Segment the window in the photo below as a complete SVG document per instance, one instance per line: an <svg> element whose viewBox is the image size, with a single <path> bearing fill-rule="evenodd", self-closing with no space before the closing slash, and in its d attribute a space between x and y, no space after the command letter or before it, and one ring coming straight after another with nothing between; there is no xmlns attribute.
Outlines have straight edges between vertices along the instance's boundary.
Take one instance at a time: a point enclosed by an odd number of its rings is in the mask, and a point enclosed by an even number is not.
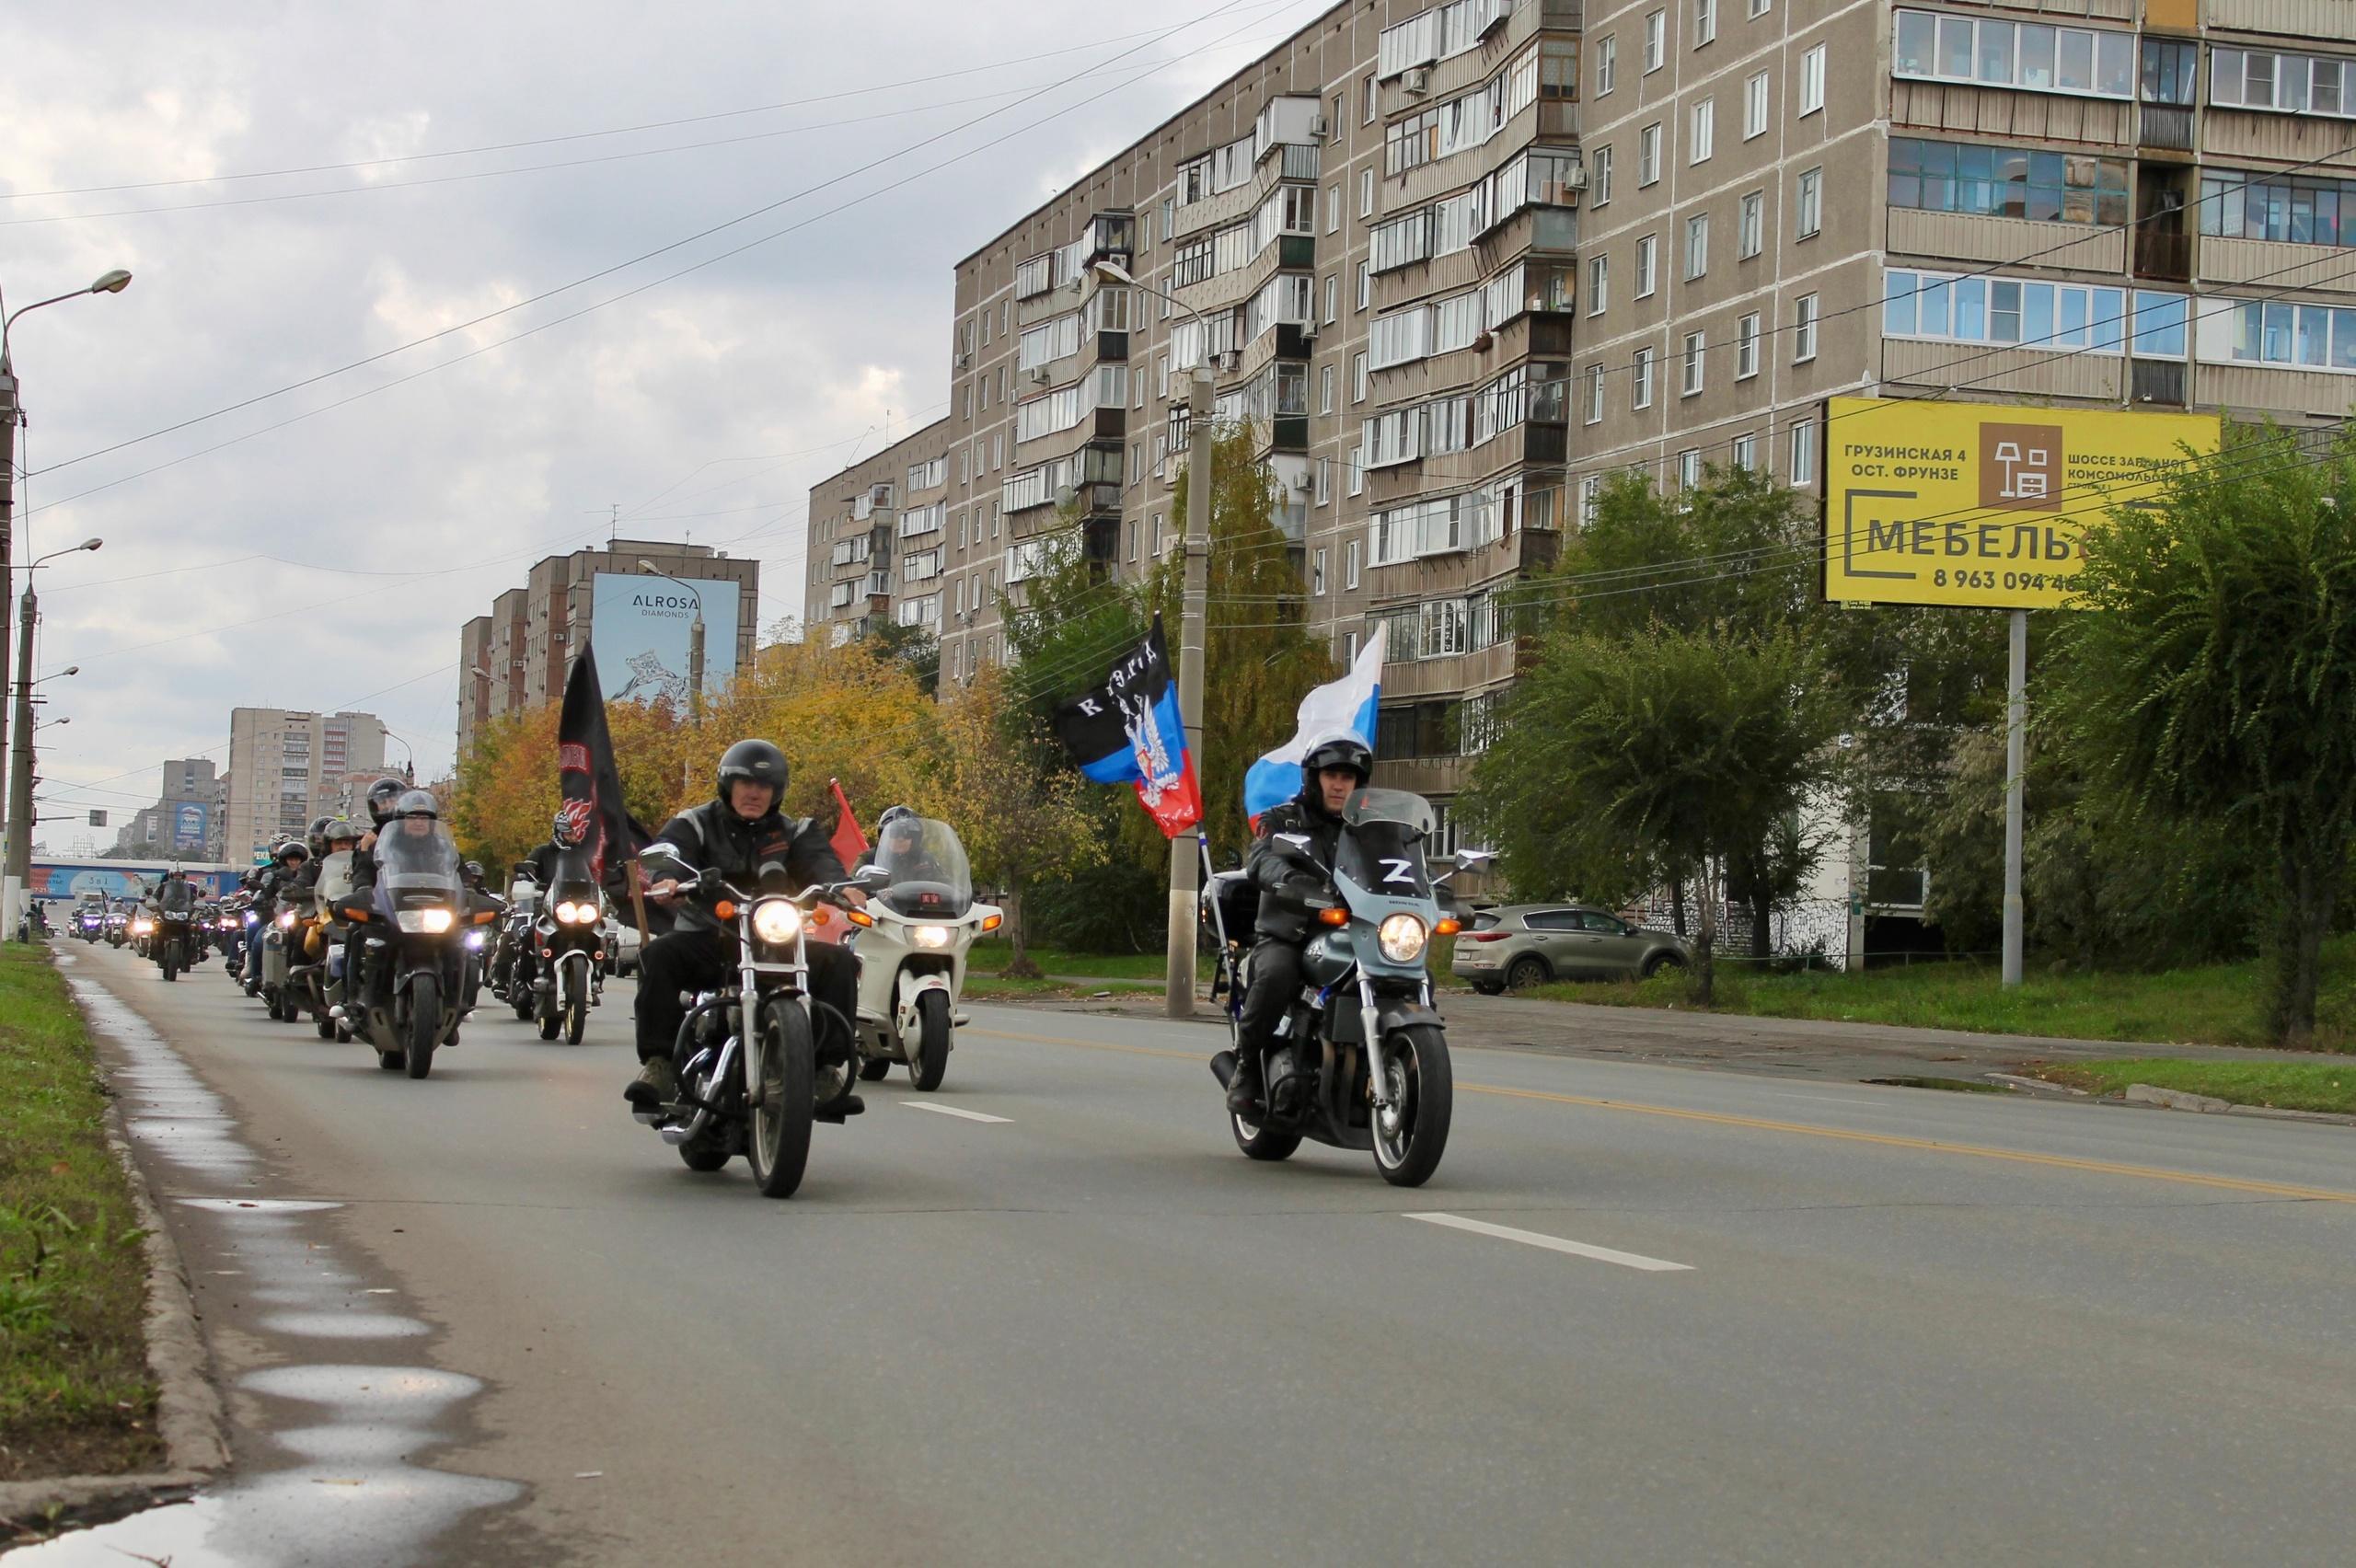
<svg viewBox="0 0 2356 1568"><path fill-rule="evenodd" d="M1638 178L1640 187L1647 187L1658 180L1660 171L1661 125L1657 122L1639 131L1638 150L1639 167Z"/></svg>
<svg viewBox="0 0 2356 1568"><path fill-rule="evenodd" d="M1768 14L1772 5L1772 0L1749 0L1748 16L1754 19Z"/></svg>
<svg viewBox="0 0 2356 1568"><path fill-rule="evenodd" d="M1355 590L1359 587L1362 541L1355 538L1347 541L1344 548L1344 587L1345 591Z"/></svg>
<svg viewBox="0 0 2356 1568"><path fill-rule="evenodd" d="M1820 43L1807 51L1802 56L1800 75L1798 118L1823 110L1825 101L1827 45Z"/></svg>
<svg viewBox="0 0 2356 1568"><path fill-rule="evenodd" d="M1362 260L1357 266L1356 305L1357 311L1363 312L1370 307L1370 264Z"/></svg>
<svg viewBox="0 0 2356 1568"><path fill-rule="evenodd" d="M1616 34L1602 38L1596 50L1596 93L1599 98L1609 94L1613 90L1616 77Z"/></svg>
<svg viewBox="0 0 2356 1568"><path fill-rule="evenodd" d="M1379 89L1378 79L1371 75L1364 80L1364 97L1362 124L1372 124L1377 116L1379 101Z"/></svg>
<svg viewBox="0 0 2356 1568"><path fill-rule="evenodd" d="M1707 213L1696 213L1688 218L1685 228L1684 266L1683 277L1689 282L1705 275L1708 257L1709 218Z"/></svg>
<svg viewBox="0 0 2356 1568"><path fill-rule="evenodd" d="M2140 96L2145 104L2189 107L2194 103L2198 45L2189 40L2173 40L2148 34L2142 40L2142 70ZM2337 103L2329 110L2318 107L2318 112L2337 112ZM2339 63L2334 63L2333 77L2337 79Z"/></svg>
<svg viewBox="0 0 2356 1568"><path fill-rule="evenodd" d="M2190 303L2184 296L2140 290L2133 296L2132 352L2140 356L2181 359L2186 357Z"/></svg>
<svg viewBox="0 0 2356 1568"><path fill-rule="evenodd" d="M1747 432L1734 438L1730 445L1730 455L1733 467L1743 471L1754 471L1757 467L1757 436Z"/></svg>
<svg viewBox="0 0 2356 1568"><path fill-rule="evenodd" d="M2211 101L2218 106L2346 118L2356 117L2356 60L2218 48L2212 56ZM2189 63L2179 74L2185 91L2189 92ZM2146 81L2151 80L2154 69L2147 54Z"/></svg>
<svg viewBox="0 0 2356 1568"><path fill-rule="evenodd" d="M1812 361L1817 355L1817 329L1819 313L1819 296L1813 293L1799 297L1796 304L1794 340L1794 361L1796 364Z"/></svg>
<svg viewBox="0 0 2356 1568"><path fill-rule="evenodd" d="M1608 204L1611 199L1612 168L1612 149L1609 144L1596 149L1593 156L1590 173L1590 201L1593 207Z"/></svg>
<svg viewBox="0 0 2356 1568"><path fill-rule="evenodd" d="M1635 351L1633 363L1632 387L1632 408L1639 410L1650 408L1653 400L1653 376L1657 352L1648 347Z"/></svg>
<svg viewBox="0 0 2356 1568"><path fill-rule="evenodd" d="M1326 189L1326 234L1333 235L1338 233L1342 213L1342 188L1337 185Z"/></svg>
<svg viewBox="0 0 2356 1568"><path fill-rule="evenodd" d="M1738 208L1738 259L1747 259L1760 256L1763 248L1763 192L1753 191L1741 197Z"/></svg>
<svg viewBox="0 0 2356 1568"><path fill-rule="evenodd" d="M1717 0L1694 0L1694 37L1693 47L1697 49L1715 40L1717 26Z"/></svg>
<svg viewBox="0 0 2356 1568"><path fill-rule="evenodd" d="M1678 456L1678 480L1680 490L1692 490L1699 488L1703 481L1703 455L1699 448L1682 450Z"/></svg>
<svg viewBox="0 0 2356 1568"><path fill-rule="evenodd" d="M1758 374L1760 361L1761 315L1751 311L1739 317L1738 323L1735 375L1738 380L1749 379Z"/></svg>
<svg viewBox="0 0 2356 1568"><path fill-rule="evenodd" d="M1769 74L1761 70L1749 77L1745 84L1742 135L1746 141L1762 134L1766 130L1769 114Z"/></svg>
<svg viewBox="0 0 2356 1568"><path fill-rule="evenodd" d="M1361 351L1353 356L1353 375L1354 385L1353 402L1364 402L1368 395L1368 354Z"/></svg>
<svg viewBox="0 0 2356 1568"><path fill-rule="evenodd" d="M1600 363L1588 365L1586 374L1586 400L1584 422L1590 425L1601 421L1604 412L1605 381L1604 366Z"/></svg>
<svg viewBox="0 0 2356 1568"><path fill-rule="evenodd" d="M1608 256L1600 255L1590 259L1588 277L1588 317L1600 317L1607 308L1610 279Z"/></svg>
<svg viewBox="0 0 2356 1568"><path fill-rule="evenodd" d="M2132 97L2134 83L2134 35L2130 32L1965 17L1902 8L1896 13L1892 72L1896 76L2124 99Z"/></svg>
<svg viewBox="0 0 2356 1568"><path fill-rule="evenodd" d="M1315 502L1319 507L1329 505L1332 499L1332 457L1322 456L1317 459L1314 473L1314 484Z"/></svg>
<svg viewBox="0 0 2356 1568"><path fill-rule="evenodd" d="M1815 424L1811 420L1794 422L1790 430L1787 482L1795 486L1812 483L1815 476L1816 445Z"/></svg>
<svg viewBox="0 0 2356 1568"><path fill-rule="evenodd" d="M2233 304L2224 317L2228 341L2226 356L2234 361L2356 374L2356 309L2254 301Z"/></svg>
<svg viewBox="0 0 2356 1568"><path fill-rule="evenodd" d="M1322 321L1326 325L1334 325L1337 318L1338 274L1328 274L1324 280Z"/></svg>
<svg viewBox="0 0 2356 1568"><path fill-rule="evenodd" d="M1692 105L1690 111L1689 166L1697 165L1711 158L1713 150L1715 121L1715 100L1705 98Z"/></svg>
<svg viewBox="0 0 2356 1568"><path fill-rule="evenodd" d="M1326 593L1326 577L1328 552L1327 548L1318 548L1314 553L1311 572L1311 593L1312 596L1324 596Z"/></svg>
<svg viewBox="0 0 2356 1568"><path fill-rule="evenodd" d="M1353 497L1360 495L1364 488L1364 468L1360 453L1355 449L1345 455L1347 467L1347 493Z"/></svg>
<svg viewBox="0 0 2356 1568"><path fill-rule="evenodd" d="M2111 226L2125 225L2130 213L2128 164L2122 159L2015 146L1989 146L1892 137L1887 198L1891 207ZM2202 222L2209 223L2214 204L2203 203Z"/></svg>
<svg viewBox="0 0 2356 1568"><path fill-rule="evenodd" d="M2304 244L2339 245L2356 243L2356 182L2245 171L2204 172L2199 222L2201 234Z"/></svg>
<svg viewBox="0 0 2356 1568"><path fill-rule="evenodd" d="M1335 411L1334 387L1335 376L1335 368L1331 363L1320 367L1320 414L1330 415Z"/></svg>
<svg viewBox="0 0 2356 1568"><path fill-rule="evenodd" d="M1705 350L1704 332L1696 331L1684 334L1680 397L1697 396L1704 388L1704 374Z"/></svg>
<svg viewBox="0 0 2356 1568"><path fill-rule="evenodd" d="M1635 251L1636 288L1634 296L1640 299L1651 297L1656 291L1657 282L1657 236L1648 235L1638 239Z"/></svg>
<svg viewBox="0 0 2356 1568"><path fill-rule="evenodd" d="M1665 49L1665 10L1655 10L1647 15L1644 23L1644 71L1648 74L1659 68L1663 64Z"/></svg>
<svg viewBox="0 0 2356 1568"><path fill-rule="evenodd" d="M2039 344L2059 351L2087 351L2116 355L2121 351L2126 314L2126 293L2117 288L1892 270L1887 275L1884 301L1885 336L1994 345Z"/></svg>
<svg viewBox="0 0 2356 1568"><path fill-rule="evenodd" d="M1370 166L1360 171L1359 211L1361 220L1369 218L1373 215L1375 202L1375 171Z"/></svg>
<svg viewBox="0 0 2356 1568"><path fill-rule="evenodd" d="M1822 174L1821 167L1802 172L1797 179L1795 212L1796 237L1803 240L1815 236L1820 230L1820 202Z"/></svg>

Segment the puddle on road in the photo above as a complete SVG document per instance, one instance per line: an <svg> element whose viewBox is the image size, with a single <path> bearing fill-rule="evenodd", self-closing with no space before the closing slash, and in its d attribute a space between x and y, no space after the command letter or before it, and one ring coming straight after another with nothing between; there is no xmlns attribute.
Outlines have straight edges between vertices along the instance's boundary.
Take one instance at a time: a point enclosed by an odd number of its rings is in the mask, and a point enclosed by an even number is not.
<svg viewBox="0 0 2356 1568"><path fill-rule="evenodd" d="M322 1200L201 1195L162 1200L194 1221L223 1228L209 1258L237 1266L195 1270L201 1284L237 1279L237 1299L271 1309L237 1327L300 1355L306 1340L336 1360L261 1367L237 1379L233 1389L265 1406L258 1434L245 1434L236 1470L195 1498L0 1554L9 1568L119 1568L129 1561L169 1562L173 1568L260 1568L333 1562L342 1568L420 1562L432 1541L473 1512L518 1501L525 1488L514 1482L430 1469L418 1458L459 1440L466 1409L483 1390L477 1378L431 1366L353 1362L379 1344L388 1354L413 1355L429 1324L387 1308L389 1292L367 1289L319 1218L344 1205ZM235 1139L230 1110L135 1013L98 986L68 976L88 1015L133 1060L113 1077L132 1137L170 1169L167 1187L214 1188L258 1183L266 1171L261 1157Z"/></svg>

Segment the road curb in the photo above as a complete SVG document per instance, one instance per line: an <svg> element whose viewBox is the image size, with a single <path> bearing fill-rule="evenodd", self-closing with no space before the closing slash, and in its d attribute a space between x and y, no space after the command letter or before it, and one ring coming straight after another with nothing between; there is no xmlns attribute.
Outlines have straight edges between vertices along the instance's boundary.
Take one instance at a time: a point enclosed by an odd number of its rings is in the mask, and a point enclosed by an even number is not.
<svg viewBox="0 0 2356 1568"><path fill-rule="evenodd" d="M1982 1074L1984 1079L2013 1090L2061 1098L2088 1098L2088 1091L2072 1086L2016 1074L1992 1071Z"/></svg>
<svg viewBox="0 0 2356 1568"><path fill-rule="evenodd" d="M2123 1100L2128 1103L2151 1105L2172 1110L2337 1125L2356 1125L2356 1115L2245 1104L2144 1084L2133 1084L2124 1091Z"/></svg>
<svg viewBox="0 0 2356 1568"><path fill-rule="evenodd" d="M0 1522L18 1524L98 1509L126 1513L144 1500L162 1501L198 1485L228 1464L225 1408L211 1378L210 1354L204 1343L184 1264L128 1141L119 1100L105 1064L93 1054L109 1099L103 1124L109 1147L123 1172L144 1235L143 1251L147 1271L144 1329L147 1365L158 1386L155 1422L171 1469L158 1472L62 1477L0 1482ZM91 1022L75 986L67 987L93 1039L102 1032Z"/></svg>

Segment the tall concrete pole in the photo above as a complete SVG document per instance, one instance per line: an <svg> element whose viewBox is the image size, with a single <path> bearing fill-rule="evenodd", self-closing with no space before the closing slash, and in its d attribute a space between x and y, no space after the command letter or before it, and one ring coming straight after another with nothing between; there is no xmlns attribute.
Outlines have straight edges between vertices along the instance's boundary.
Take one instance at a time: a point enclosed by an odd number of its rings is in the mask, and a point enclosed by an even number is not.
<svg viewBox="0 0 2356 1568"><path fill-rule="evenodd" d="M14 472L18 416L17 382L4 354L0 352L0 618L5 617L6 595L13 584L11 571L14 546L15 503ZM6 698L9 670L7 644L4 630L0 630L0 699ZM8 731L5 699L0 701L0 755L6 755Z"/></svg>
<svg viewBox="0 0 2356 1568"><path fill-rule="evenodd" d="M699 729L702 720L704 682L706 626L700 612L700 600L698 594L694 617L691 623L688 654L688 670L691 716L693 724Z"/></svg>
<svg viewBox="0 0 2356 1568"><path fill-rule="evenodd" d="M2024 902L2023 886L2024 792L2027 644L2027 611L2010 611L2009 671L2006 719L2006 778L2004 798L2004 856L2002 922L2002 985L2008 987L2021 986L2024 976Z"/></svg>
<svg viewBox="0 0 2356 1568"><path fill-rule="evenodd" d="M6 933L13 939L29 874L29 850L34 824L31 779L33 726L31 704L33 633L39 613L29 569L27 586L21 596L14 727L11 748L8 798L8 836L4 881L0 881L0 918L5 918Z"/></svg>
<svg viewBox="0 0 2356 1568"><path fill-rule="evenodd" d="M1184 547L1182 617L1177 676L1188 749L1200 777L1204 758L1202 723L1212 472L1213 378L1208 363L1209 340L1206 329L1203 360L1193 368L1189 394L1189 492ZM1172 1018L1189 1018L1195 1013L1196 947L1199 912L1199 848L1195 834L1190 831L1171 838L1166 1012Z"/></svg>

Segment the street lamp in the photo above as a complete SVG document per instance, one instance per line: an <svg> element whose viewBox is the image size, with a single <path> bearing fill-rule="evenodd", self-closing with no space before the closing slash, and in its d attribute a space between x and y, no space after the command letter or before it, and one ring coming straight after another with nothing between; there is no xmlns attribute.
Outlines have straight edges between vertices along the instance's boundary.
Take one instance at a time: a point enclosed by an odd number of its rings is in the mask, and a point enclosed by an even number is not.
<svg viewBox="0 0 2356 1568"><path fill-rule="evenodd" d="M29 871L29 851L34 821L31 796L33 745L32 687L39 683L32 675L32 641L39 613L33 574L40 566L62 556L99 549L103 539L94 536L76 545L36 558L27 569L27 582L21 595L17 651L17 684L8 796L8 835L4 877L0 877L0 911L5 913L6 928L14 929ZM78 674L78 665L72 665L41 679L59 679Z"/></svg>
<svg viewBox="0 0 2356 1568"><path fill-rule="evenodd" d="M1126 268L1109 259L1098 259L1091 270L1098 279L1138 289L1176 305L1195 321L1202 337L1201 351L1192 368L1188 397L1188 503L1184 539L1182 615L1177 675L1186 742L1199 773L1205 767L1201 722L1212 476L1211 421L1214 406L1210 329L1201 314L1181 298L1136 279ZM1198 833L1172 838L1165 984L1165 1014L1177 1019L1194 1015L1201 840Z"/></svg>
<svg viewBox="0 0 2356 1568"><path fill-rule="evenodd" d="M688 594L694 605L694 614L690 628L688 660L691 719L695 726L699 728L702 715L703 677L705 656L705 628L699 591L685 582L655 567L651 560L640 557L636 564L647 572L672 582Z"/></svg>
<svg viewBox="0 0 2356 1568"><path fill-rule="evenodd" d="M131 283L132 275L127 270L114 269L103 273L85 288L35 302L10 312L0 295L0 616L5 614L5 596L13 583L11 570L15 548L15 483L17 431L23 417L9 348L9 335L16 318L30 311L87 294L119 294ZM4 630L0 631L0 699L5 699L8 681L7 647ZM0 754L7 750L7 732L5 719L0 719Z"/></svg>

